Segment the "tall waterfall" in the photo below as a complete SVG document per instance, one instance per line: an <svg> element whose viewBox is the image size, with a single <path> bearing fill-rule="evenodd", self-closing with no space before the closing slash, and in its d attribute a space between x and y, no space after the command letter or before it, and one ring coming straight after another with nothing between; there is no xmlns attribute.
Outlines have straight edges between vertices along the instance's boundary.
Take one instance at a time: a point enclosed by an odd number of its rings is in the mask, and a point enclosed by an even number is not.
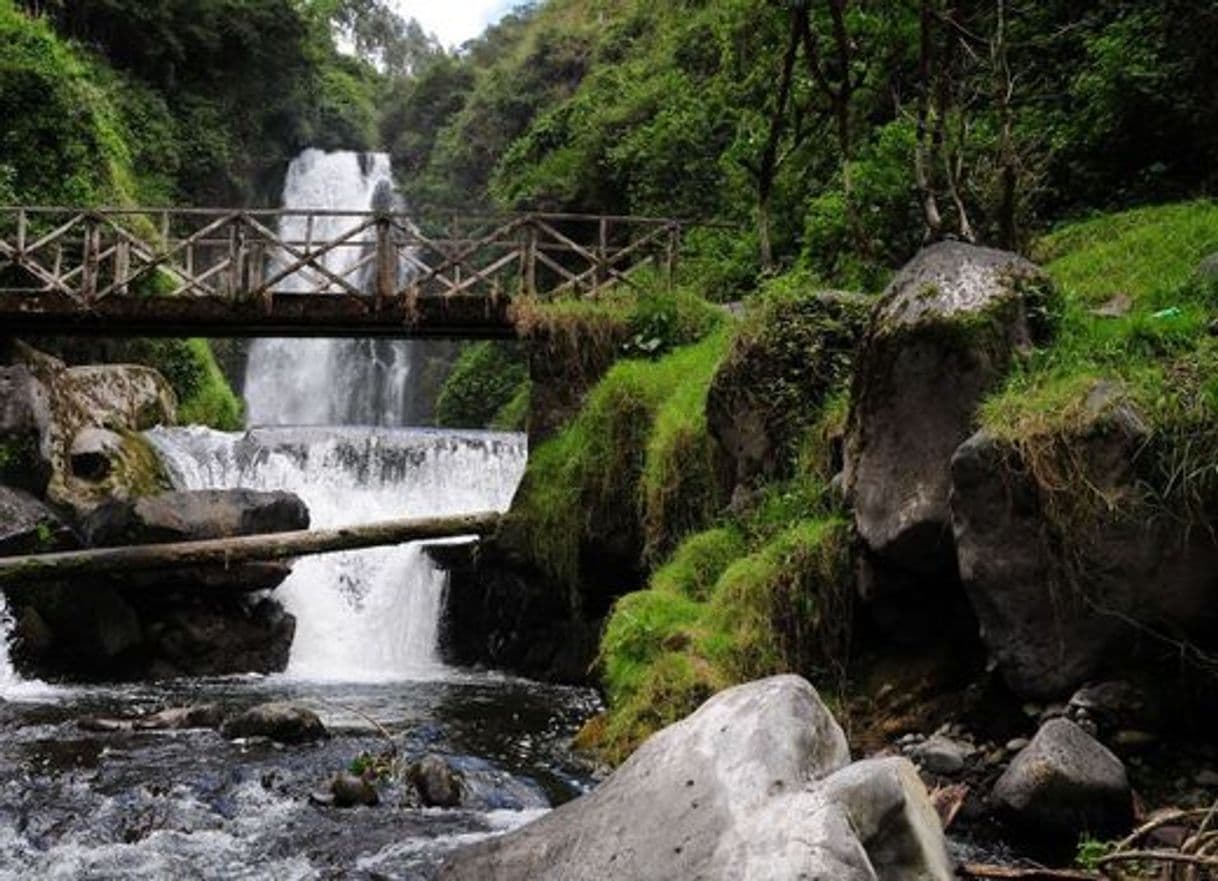
<svg viewBox="0 0 1218 881"><path fill-rule="evenodd" d="M249 425L302 425L345 424L405 426L413 412L412 359L416 345L410 341L265 339L256 341L251 348L246 371L245 392ZM390 161L388 155L306 149L289 165L281 206L286 209L327 209L339 211L368 211L394 198ZM349 217L315 218L310 231L305 216L284 216L278 229L284 241L333 241L359 224L359 219ZM333 274L345 278L364 254L360 246L334 248L322 261ZM303 270L283 280L278 289L284 292L306 294L322 280ZM353 272L348 280L359 284L359 274Z"/></svg>
<svg viewBox="0 0 1218 881"><path fill-rule="evenodd" d="M308 503L314 527L326 528L407 516L439 515L506 509L522 474L526 455L524 438L515 435L421 431L402 428L417 409L413 398L419 384L411 363L423 346L406 341L265 339L254 342L247 365L245 388L249 425L260 426L240 436L197 429L158 431L150 435L183 489L244 487L294 491ZM445 579L418 544L299 559L289 579L275 593L298 621L287 672L300 677L351 680L397 678L434 670L439 664L436 645ZM368 210L396 202L389 160L385 154L329 153L310 148L290 163L282 200L284 209ZM332 240L353 229L355 218L315 219L310 230L304 217L284 216L279 231L285 241ZM354 269L364 252L362 247L338 248L324 258L333 274L367 284ZM284 279L278 290L307 296L321 280L306 270Z"/></svg>
<svg viewBox="0 0 1218 881"><path fill-rule="evenodd" d="M322 428L258 429L242 434L227 434L200 428L154 430L148 434L180 487L192 489L240 487L290 490L308 503L314 527L329 528L396 517L452 514L506 509L524 470L526 441L519 435L483 432L458 433L411 429ZM300 559L276 594L298 621L287 673L304 678L363 681L425 675L438 669L437 635L446 578L416 543L396 548L339 553Z"/></svg>

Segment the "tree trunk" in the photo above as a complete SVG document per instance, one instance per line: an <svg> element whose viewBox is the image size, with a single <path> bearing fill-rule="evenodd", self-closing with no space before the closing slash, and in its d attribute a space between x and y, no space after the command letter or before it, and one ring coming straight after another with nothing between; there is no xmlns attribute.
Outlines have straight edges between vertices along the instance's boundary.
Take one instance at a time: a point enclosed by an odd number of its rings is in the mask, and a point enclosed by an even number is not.
<svg viewBox="0 0 1218 881"><path fill-rule="evenodd" d="M501 514L489 512L438 518L395 520L328 530L308 530L196 541L97 549L0 558L0 585L85 576L207 565L230 566L249 562L281 560L302 556L401 544L412 541L489 533L499 525Z"/></svg>

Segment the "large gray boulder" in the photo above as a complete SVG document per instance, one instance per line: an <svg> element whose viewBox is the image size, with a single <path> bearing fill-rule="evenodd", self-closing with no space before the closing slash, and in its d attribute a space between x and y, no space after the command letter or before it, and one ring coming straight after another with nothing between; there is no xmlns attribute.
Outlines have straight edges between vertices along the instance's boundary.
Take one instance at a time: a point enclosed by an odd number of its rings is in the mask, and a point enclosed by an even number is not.
<svg viewBox="0 0 1218 881"><path fill-rule="evenodd" d="M940 825L912 766L900 759L850 765L844 734L808 682L794 676L779 676L730 689L711 699L687 719L657 733L595 791L506 836L479 843L452 856L439 875L447 881L551 881L575 878L591 881L697 878L707 881L783 881L814 878L855 881L947 881L952 877Z"/></svg>
<svg viewBox="0 0 1218 881"><path fill-rule="evenodd" d="M94 547L201 540L307 529L310 521L308 509L298 496L285 492L267 492L245 489L171 491L128 501L115 501L100 507L84 520L82 527L87 543Z"/></svg>
<svg viewBox="0 0 1218 881"><path fill-rule="evenodd" d="M0 476L8 473L2 461L18 457L36 485L17 483L82 516L106 500L132 498L169 487L159 461L139 432L157 425L172 425L176 418L176 398L166 379L155 370L138 365L66 366L62 361L18 343L16 354L21 363L0 372L0 403L0 425ZM75 474L72 465L74 447L93 467L84 474ZM81 434L101 429L111 433L104 444L98 435L77 440Z"/></svg>
<svg viewBox="0 0 1218 881"><path fill-rule="evenodd" d="M1218 547L1208 529L1185 530L1170 517L1146 518L1125 513L1138 510L1143 487L1136 465L1148 439L1148 429L1116 391L1101 385L1084 401L1084 419L1066 436L1025 439L1028 447L1057 451L1065 458L1031 467L1014 444L980 431L959 447L952 459L952 523L961 579L979 623L983 640L1009 687L1022 696L1035 699L1062 699L1091 677L1131 660L1131 652L1119 649L1137 642L1133 622L1204 645L1212 644L1214 623L1218 620ZM1034 476L1047 468L1054 477L1046 486ZM1087 510L1087 500L1104 500Z"/></svg>
<svg viewBox="0 0 1218 881"><path fill-rule="evenodd" d="M50 400L48 391L25 365L0 367L0 483L23 489L40 496L45 492L52 473L51 463L42 445L50 419Z"/></svg>
<svg viewBox="0 0 1218 881"><path fill-rule="evenodd" d="M129 501L114 501L99 507L83 520L82 534L91 547L104 547L213 539L307 529L311 520L306 504L292 493L233 489L166 492ZM261 562L230 566L188 566L130 575L125 583L133 589L196 590L207 592L252 593L276 588L291 574L291 564L282 562Z"/></svg>
<svg viewBox="0 0 1218 881"><path fill-rule="evenodd" d="M995 785L993 798L1012 820L1039 836L1053 838L1063 843L1073 844L1083 832L1099 836L1118 834L1128 829L1133 817L1132 794L1124 766L1118 758L1074 723L1065 719L1054 719L1044 724L1028 747L1019 753Z"/></svg>
<svg viewBox="0 0 1218 881"><path fill-rule="evenodd" d="M1006 373L1014 358L1047 331L1042 319L1050 296L1050 281L1036 266L1014 254L957 243L940 243L922 251L893 280L876 311L857 360L846 444L845 486L853 505L859 534L867 549L883 562L913 573L935 575L952 572L955 566L949 513L950 463L953 452L969 436L980 400Z"/></svg>
<svg viewBox="0 0 1218 881"><path fill-rule="evenodd" d="M28 493L0 484L0 556L35 553L72 549L79 545L71 529L50 508Z"/></svg>

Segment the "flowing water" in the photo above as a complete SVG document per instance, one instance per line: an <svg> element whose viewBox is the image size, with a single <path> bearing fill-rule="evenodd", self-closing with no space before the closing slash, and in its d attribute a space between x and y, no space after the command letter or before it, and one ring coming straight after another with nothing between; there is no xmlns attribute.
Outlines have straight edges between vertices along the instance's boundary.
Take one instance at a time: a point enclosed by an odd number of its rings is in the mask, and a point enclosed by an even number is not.
<svg viewBox="0 0 1218 881"><path fill-rule="evenodd" d="M506 509L523 472L526 455L524 436L512 434L348 427L258 429L242 434L225 434L200 428L155 430L149 436L183 489L240 488L293 491L306 501L315 527L329 528L400 517L467 513ZM416 543L400 547L337 553L300 560L276 594L298 621L287 673L300 678L353 681L370 681L441 674L436 643L445 578Z"/></svg>
<svg viewBox="0 0 1218 881"><path fill-rule="evenodd" d="M250 349L245 389L249 425L407 425L420 408L412 378L419 344L409 341L337 339L260 339ZM343 211L368 211L377 208L403 208L394 193L390 163L387 154L329 153L309 148L291 163L286 178L282 203L284 209L325 209ZM360 218L284 216L278 232L285 241L334 241L360 224ZM352 270L365 254L360 246L333 249L322 261L332 273L355 284L368 281ZM279 283L281 292L306 294L318 286L338 290L304 269ZM352 243L372 244L373 235L370 230Z"/></svg>
<svg viewBox="0 0 1218 881"><path fill-rule="evenodd" d="M304 558L274 594L298 622L285 674L86 688L20 681L1 648L11 622L0 604L0 878L109 879L428 879L451 848L520 825L590 786L590 774L568 751L569 737L598 706L594 693L447 668L436 643L447 580L420 544ZM245 386L251 430L233 435L200 428L158 429L148 434L179 488L284 489L307 502L314 527L333 527L400 517L506 509L523 472L527 445L522 435L402 428L419 408L410 342L258 340L251 349ZM95 733L79 726L83 716L131 716L171 706L216 702L230 711L277 698L302 701L318 711L334 736L320 744L280 748L268 743L227 742L216 731ZM359 754L385 752L390 737L401 762L430 752L445 754L463 775L466 797L460 809L423 809L413 805L409 787L392 774L381 783L381 805L344 810L313 805L308 794ZM393 198L387 157L308 150L291 165L283 199L285 207L367 209ZM328 257L328 267L340 275L358 259L358 247ZM282 289L304 295L310 278L285 278ZM341 220L313 235L330 238L347 228ZM304 238L288 217L284 237Z"/></svg>

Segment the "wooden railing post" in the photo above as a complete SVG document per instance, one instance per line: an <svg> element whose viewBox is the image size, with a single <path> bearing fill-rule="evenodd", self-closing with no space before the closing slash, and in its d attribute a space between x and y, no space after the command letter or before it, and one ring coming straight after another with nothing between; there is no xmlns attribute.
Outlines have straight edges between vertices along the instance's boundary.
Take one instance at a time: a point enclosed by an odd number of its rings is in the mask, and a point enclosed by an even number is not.
<svg viewBox="0 0 1218 881"><path fill-rule="evenodd" d="M537 263L538 241L538 229L531 217L527 220L525 250L522 262L522 266L524 273L524 293L529 296L535 296L537 292Z"/></svg>
<svg viewBox="0 0 1218 881"><path fill-rule="evenodd" d="M17 221L16 246L15 262L19 264L23 261L25 255L28 220L26 210L23 208L18 210Z"/></svg>
<svg viewBox="0 0 1218 881"><path fill-rule="evenodd" d="M397 284L397 276L398 256L392 233L391 218L385 214L377 217L376 236L376 250L375 261L376 271L375 286L376 306L378 310L393 297Z"/></svg>
<svg viewBox="0 0 1218 881"><path fill-rule="evenodd" d="M124 239L120 239L116 242L113 266L114 282L114 290L119 295L126 295L128 291L128 282L130 263L130 243Z"/></svg>
<svg viewBox="0 0 1218 881"><path fill-rule="evenodd" d="M675 278L680 255L681 227L679 223L674 222L669 225L669 234L667 243L665 260L666 268L667 285L670 293L675 285Z"/></svg>
<svg viewBox="0 0 1218 881"><path fill-rule="evenodd" d="M229 247L229 297L235 302L242 300L246 286L245 265L246 248L245 243L245 225L243 216L239 215L232 222L230 226Z"/></svg>
<svg viewBox="0 0 1218 881"><path fill-rule="evenodd" d="M97 216L91 213L86 215L84 222L83 245L83 256L81 280L81 295L86 302L93 302L96 296L99 277L100 245L100 227Z"/></svg>
<svg viewBox="0 0 1218 881"><path fill-rule="evenodd" d="M599 223L597 253L597 264L595 268L593 288L593 294L594 298L599 296L602 285L609 279L608 266L608 239L609 223L607 218L601 216Z"/></svg>
<svg viewBox="0 0 1218 881"><path fill-rule="evenodd" d="M458 288L461 286L462 278L462 268L461 261L456 259L461 250L461 246L458 242L459 238L459 220L455 215L450 218L448 237L449 235L449 246L450 252L449 257L454 260L453 267L453 277L455 284Z"/></svg>

